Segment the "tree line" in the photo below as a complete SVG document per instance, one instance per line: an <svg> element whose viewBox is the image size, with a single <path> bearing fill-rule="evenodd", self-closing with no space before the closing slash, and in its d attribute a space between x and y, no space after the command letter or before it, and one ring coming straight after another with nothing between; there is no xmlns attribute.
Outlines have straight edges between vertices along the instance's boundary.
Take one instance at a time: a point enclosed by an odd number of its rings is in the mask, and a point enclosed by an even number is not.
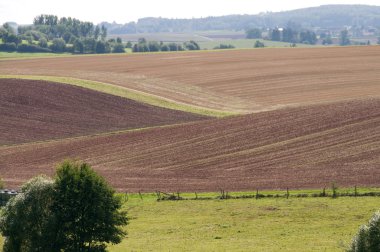
<svg viewBox="0 0 380 252"><path fill-rule="evenodd" d="M196 50L200 50L200 47L197 42L196 42L192 40L188 42L182 43L184 44L174 43L166 43L154 41L148 41L144 38L140 38L137 43L135 43L132 47L132 52L144 52L175 51Z"/></svg>
<svg viewBox="0 0 380 252"><path fill-rule="evenodd" d="M64 52L80 54L87 53L120 53L125 52L121 38L107 40L107 27L96 25L90 22L84 22L74 18L68 17L59 18L54 15L40 15L34 18L33 25L19 26L16 31L10 24L6 23L0 28L0 39L2 42L0 45L0 51L15 52L13 51L24 52L47 52L62 53Z"/></svg>

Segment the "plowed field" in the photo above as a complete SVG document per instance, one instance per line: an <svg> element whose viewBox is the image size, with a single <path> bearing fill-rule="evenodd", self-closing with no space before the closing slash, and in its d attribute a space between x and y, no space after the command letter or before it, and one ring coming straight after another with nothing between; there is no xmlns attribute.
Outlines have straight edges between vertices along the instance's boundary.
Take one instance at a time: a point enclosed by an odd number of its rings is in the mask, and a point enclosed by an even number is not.
<svg viewBox="0 0 380 252"><path fill-rule="evenodd" d="M104 132L164 125L206 119L205 117L183 112L156 107L140 103L127 99L98 92L74 86L42 81L11 79L0 79L0 145L21 143L93 134Z"/></svg>
<svg viewBox="0 0 380 252"><path fill-rule="evenodd" d="M346 102L289 108L255 114L197 122L181 125L132 132L59 141L6 147L0 147L0 173L6 183L11 187L17 186L30 177L41 173L52 174L56 163L68 157L86 160L119 190L138 191L152 191L156 190L175 191L215 191L221 189L238 191L242 190L290 188L320 188L335 182L340 186L380 186L380 99L367 99Z"/></svg>
<svg viewBox="0 0 380 252"><path fill-rule="evenodd" d="M323 102L332 102L355 98L360 98L370 96L380 97L380 46L364 46L362 47L312 48L263 49L255 50L237 50L218 52L172 53L88 56L0 61L0 74L18 74L64 76L100 81L114 84L153 94L181 102L210 108L241 112L248 112L266 110L292 105L302 105Z"/></svg>

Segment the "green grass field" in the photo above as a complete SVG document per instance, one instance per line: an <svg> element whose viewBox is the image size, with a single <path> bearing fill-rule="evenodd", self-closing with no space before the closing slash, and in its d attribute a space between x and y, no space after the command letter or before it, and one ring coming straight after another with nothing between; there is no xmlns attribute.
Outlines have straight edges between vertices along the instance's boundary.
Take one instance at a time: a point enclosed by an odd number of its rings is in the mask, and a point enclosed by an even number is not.
<svg viewBox="0 0 380 252"><path fill-rule="evenodd" d="M256 41L256 39L237 39L235 40L218 40L203 42L199 42L198 44L200 45L201 49L212 49L217 46L221 44L232 45L236 47L234 48L241 49L253 48ZM264 43L265 47L290 47L290 43L265 40L258 40ZM297 44L295 45L298 47L315 47L318 45Z"/></svg>
<svg viewBox="0 0 380 252"><path fill-rule="evenodd" d="M124 205L130 219L129 224L126 228L128 234L121 244L109 246L109 251L117 252L126 251L343 251L350 242L360 225L366 223L370 217L380 206L378 197L341 197L336 199L328 198L277 198L249 199L165 201L157 202L155 194L143 194L142 201L138 194L129 195L128 200ZM199 196L215 197L217 193L212 194L203 194ZM310 193L318 191L297 191L297 193ZM187 197L194 197L195 194L181 195ZM274 194L285 192L270 192ZM0 247L3 241L0 237ZM243 193L236 193L232 195L238 195Z"/></svg>

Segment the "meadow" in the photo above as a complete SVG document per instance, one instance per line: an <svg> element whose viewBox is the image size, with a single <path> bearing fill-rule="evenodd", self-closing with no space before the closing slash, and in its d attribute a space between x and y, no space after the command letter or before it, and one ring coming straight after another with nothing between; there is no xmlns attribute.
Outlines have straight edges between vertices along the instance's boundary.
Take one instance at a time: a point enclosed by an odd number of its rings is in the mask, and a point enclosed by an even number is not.
<svg viewBox="0 0 380 252"><path fill-rule="evenodd" d="M366 223L372 214L379 209L379 199L375 197L340 197L336 199L328 198L288 198L238 199L220 200L216 199L206 200L164 201L157 202L155 194L142 194L142 200L138 194L130 194L123 208L128 211L129 224L126 228L128 234L121 244L109 246L109 252L130 251L269 251L343 251L348 245L360 225ZM217 193L199 194L198 197L216 197ZM292 191L291 193L300 193L306 191ZM193 193L183 196L194 197ZM0 236L0 247L3 241Z"/></svg>
<svg viewBox="0 0 380 252"><path fill-rule="evenodd" d="M273 48L280 47L291 47L292 43L282 42L273 41L260 39L224 39L220 40L202 41L198 42L198 43L202 49L206 50L210 50L220 45L221 44L228 45L232 45L237 49L244 49L253 48L255 43L257 40L263 43L264 43L265 47ZM296 47L301 47L305 48L312 47L316 47L319 45L311 45L298 43L297 42Z"/></svg>

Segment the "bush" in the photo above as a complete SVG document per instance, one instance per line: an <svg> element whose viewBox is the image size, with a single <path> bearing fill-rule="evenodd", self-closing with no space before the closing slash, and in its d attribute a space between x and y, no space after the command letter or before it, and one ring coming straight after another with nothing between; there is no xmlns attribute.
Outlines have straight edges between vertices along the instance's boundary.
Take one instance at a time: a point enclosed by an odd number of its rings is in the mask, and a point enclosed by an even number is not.
<svg viewBox="0 0 380 252"><path fill-rule="evenodd" d="M113 47L112 52L115 53L125 53L125 51L124 47L122 43L116 43Z"/></svg>
<svg viewBox="0 0 380 252"><path fill-rule="evenodd" d="M20 44L19 46L18 44L17 51L20 52L33 52L31 53L40 52L51 52L51 50L47 48L43 48L39 46L32 44Z"/></svg>
<svg viewBox="0 0 380 252"><path fill-rule="evenodd" d="M13 43L8 43L0 44L0 51L9 52L13 52L17 50L17 46L16 43L12 42Z"/></svg>
<svg viewBox="0 0 380 252"><path fill-rule="evenodd" d="M214 47L214 49L232 49L236 47L230 44L228 45L224 44L220 44L219 46Z"/></svg>
<svg viewBox="0 0 380 252"><path fill-rule="evenodd" d="M380 212L378 211L372 216L367 225L364 225L360 227L358 232L353 239L351 246L347 251L348 252L375 252L379 251L380 247Z"/></svg>
<svg viewBox="0 0 380 252"><path fill-rule="evenodd" d="M51 251L54 239L54 232L51 232L54 225L54 218L50 209L53 199L53 181L45 177L41 176L32 179L22 186L21 192L7 203L0 219L0 230L2 235L6 237L3 249L4 252L19 251Z"/></svg>
<svg viewBox="0 0 380 252"><path fill-rule="evenodd" d="M0 179L0 189L3 189L4 188L4 184L1 178Z"/></svg>
<svg viewBox="0 0 380 252"><path fill-rule="evenodd" d="M114 190L106 183L104 179L95 173L88 164L65 161L57 170L55 181L43 176L37 177L26 183L19 194L10 200L5 207L4 211L0 212L0 233L6 237L3 249L4 252L23 251L51 251L55 252L62 251L105 251L106 243L120 243L125 233L120 227L127 224L126 212L119 211L122 205L121 198L114 195Z"/></svg>
<svg viewBox="0 0 380 252"><path fill-rule="evenodd" d="M260 42L262 41L257 40L254 45L254 48L261 48L265 47L264 43Z"/></svg>
<svg viewBox="0 0 380 252"><path fill-rule="evenodd" d="M54 40L53 38L52 45L51 44L50 49L54 52L61 53L65 51L66 45L65 41L63 39L59 38L55 38Z"/></svg>

